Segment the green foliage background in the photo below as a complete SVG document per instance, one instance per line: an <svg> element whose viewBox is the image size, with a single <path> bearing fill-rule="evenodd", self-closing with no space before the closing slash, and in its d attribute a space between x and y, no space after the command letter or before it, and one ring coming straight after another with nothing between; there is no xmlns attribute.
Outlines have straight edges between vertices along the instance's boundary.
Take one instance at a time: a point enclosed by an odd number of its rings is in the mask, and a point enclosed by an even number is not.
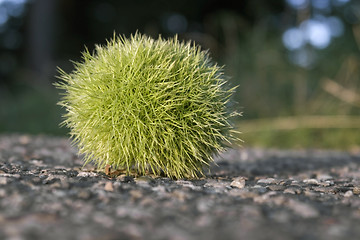
<svg viewBox="0 0 360 240"><path fill-rule="evenodd" d="M166 37L175 35L166 29L165 18L174 13L184 16L188 22L188 28L179 34L179 39L194 40L206 49L210 49L210 53L214 60L225 65L225 74L229 76L233 86L240 85L233 97L232 108L243 112L243 116L236 124L246 147L309 148L334 148L358 151L360 144L360 121L356 120L360 114L359 99L352 102L345 101L341 91L329 92L329 84L333 82L359 96L360 92L360 45L359 22L346 20L343 13L357 8L349 6L358 2L351 0L345 6L334 8L331 14L342 19L345 25L344 34L335 40L325 49L315 51L317 58L316 64L309 68L302 68L289 62L289 52L282 44L282 33L288 28L296 25L304 15L288 6L285 1L250 0L246 1L151 1L144 3L138 0L122 4L114 0L101 1L89 0L86 6L79 1L62 1L56 8L56 21L46 21L52 24L49 32L53 45L50 49L53 53L53 60L46 69L49 73L46 78L30 68L27 60L29 37L33 31L30 24L20 25L29 21L33 5L29 3L26 12L18 22L11 18L9 32L20 26L19 31L24 34L22 45L17 49L9 49L1 48L0 61L2 66L10 61L2 61L3 57L14 54L17 65L9 75L3 75L0 67L0 133L21 133L66 135L67 130L58 126L61 121L60 117L64 112L56 104L59 99L59 93L51 86L55 79L57 65L68 72L73 69L68 59L80 60L80 52L84 50L84 45L88 46L91 52L96 43L103 44L115 31L129 35L137 30L154 37L161 33ZM305 120L309 117L327 117L326 123L320 127ZM99 15L99 9L108 9L110 14L110 5L120 14ZM278 127L280 121L291 118L291 128ZM315 14L313 9L308 8L305 18ZM7 29L0 33L0 40L5 40ZM143 4L140 10L138 4ZM344 117L339 121L338 116Z"/></svg>

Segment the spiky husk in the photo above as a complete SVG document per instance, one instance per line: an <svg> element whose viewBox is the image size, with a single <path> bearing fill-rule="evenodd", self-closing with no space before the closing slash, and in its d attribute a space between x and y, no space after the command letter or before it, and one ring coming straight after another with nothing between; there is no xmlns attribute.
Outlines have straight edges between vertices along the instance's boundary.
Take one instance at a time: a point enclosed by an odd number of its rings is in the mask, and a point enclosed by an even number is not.
<svg viewBox="0 0 360 240"><path fill-rule="evenodd" d="M69 74L59 70L61 80L55 84L57 88L64 90L63 96L59 104L66 109L64 124L69 128L72 140L79 147L79 153L84 155L85 164L92 161L103 170L107 164L117 169L125 169L128 173L133 170L142 175L150 170L155 174L163 173L167 176L175 178L195 178L203 175L203 167L213 162L213 155L223 150L226 142L233 140L231 125L228 121L232 114L226 112L226 105L234 89L225 89L225 81L222 68L212 62L208 54L192 43L179 42L177 37L167 40L160 38L156 40L140 34L135 34L128 39L120 36L115 36L103 46L97 45L93 54L86 49L83 53L83 62L75 62L75 70Z"/></svg>

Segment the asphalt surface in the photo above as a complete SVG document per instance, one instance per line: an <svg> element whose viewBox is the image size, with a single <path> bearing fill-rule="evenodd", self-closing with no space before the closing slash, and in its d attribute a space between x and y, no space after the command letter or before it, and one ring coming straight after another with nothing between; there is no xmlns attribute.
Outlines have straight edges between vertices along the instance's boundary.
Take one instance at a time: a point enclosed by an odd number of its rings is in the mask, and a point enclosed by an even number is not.
<svg viewBox="0 0 360 240"><path fill-rule="evenodd" d="M0 139L0 239L79 239L84 240L101 239L171 239L175 240L190 239L244 239L248 240L275 239L321 239L360 239L360 153L316 150L298 150L232 149L216 158L217 166L213 164L205 177L197 180L185 179L176 180L152 175L144 176L127 176L122 174L110 177L89 165L82 167L82 160L66 138L43 136L17 135L2 135Z"/></svg>

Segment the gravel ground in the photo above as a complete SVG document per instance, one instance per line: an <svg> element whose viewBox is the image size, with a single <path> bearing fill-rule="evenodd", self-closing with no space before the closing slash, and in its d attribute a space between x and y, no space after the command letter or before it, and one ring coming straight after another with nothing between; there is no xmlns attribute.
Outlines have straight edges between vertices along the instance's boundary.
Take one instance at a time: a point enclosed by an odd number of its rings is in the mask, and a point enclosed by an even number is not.
<svg viewBox="0 0 360 240"><path fill-rule="evenodd" d="M312 150L300 151L289 151L254 149L230 150L216 159L217 166L211 166L211 171L205 178L197 180L174 180L167 178L150 176L138 177L121 175L111 178L89 166L82 168L82 162L66 138L43 136L9 135L0 137L0 239L77 239L81 240L140 239L171 239L175 240L196 239L244 239L248 240L273 239L310 239L360 239L360 153Z"/></svg>

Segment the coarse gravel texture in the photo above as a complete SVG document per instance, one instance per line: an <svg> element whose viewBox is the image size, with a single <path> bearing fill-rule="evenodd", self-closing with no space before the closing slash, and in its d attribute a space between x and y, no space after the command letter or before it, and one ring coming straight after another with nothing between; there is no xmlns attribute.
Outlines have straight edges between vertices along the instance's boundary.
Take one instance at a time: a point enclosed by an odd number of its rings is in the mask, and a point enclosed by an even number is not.
<svg viewBox="0 0 360 240"><path fill-rule="evenodd" d="M25 239L70 239L89 240L132 239L171 239L175 240L196 239L247 239L251 240L272 239L310 239L360 239L360 152L348 152L312 150L287 150L241 149L230 150L215 159L218 166L212 165L211 170L204 178L196 180L187 179L175 180L163 177L147 176L128 176L122 175L110 177L88 165L83 167L81 157L77 156L77 150L71 146L67 138L43 136L17 135L1 135L0 140L0 239L20 240Z"/></svg>

